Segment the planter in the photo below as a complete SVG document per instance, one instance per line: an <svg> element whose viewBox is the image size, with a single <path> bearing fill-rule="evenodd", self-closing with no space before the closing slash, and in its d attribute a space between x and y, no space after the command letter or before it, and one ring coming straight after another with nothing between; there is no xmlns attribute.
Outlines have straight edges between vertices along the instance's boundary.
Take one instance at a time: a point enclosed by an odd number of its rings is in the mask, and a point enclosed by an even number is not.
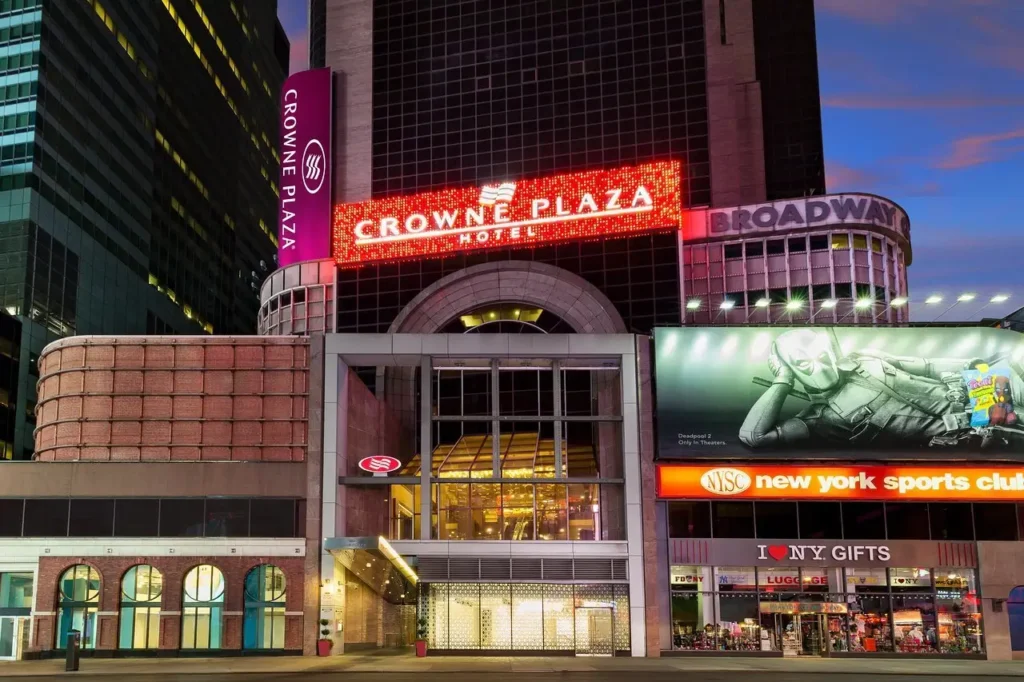
<svg viewBox="0 0 1024 682"><path fill-rule="evenodd" d="M317 641L317 656L328 656L330 655L333 642L330 640L322 639Z"/></svg>
<svg viewBox="0 0 1024 682"><path fill-rule="evenodd" d="M427 644L425 640L418 640L415 642L416 654L417 657L425 657L427 653Z"/></svg>

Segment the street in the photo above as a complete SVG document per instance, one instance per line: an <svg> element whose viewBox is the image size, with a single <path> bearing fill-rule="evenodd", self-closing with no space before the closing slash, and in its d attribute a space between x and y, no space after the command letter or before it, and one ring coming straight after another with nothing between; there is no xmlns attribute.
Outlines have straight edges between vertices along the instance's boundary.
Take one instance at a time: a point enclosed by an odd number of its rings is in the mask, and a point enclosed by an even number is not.
<svg viewBox="0 0 1024 682"><path fill-rule="evenodd" d="M475 682L483 676L480 672L448 673L435 672L410 673L383 673L379 672L355 673L344 671L319 672L307 671L286 673L244 673L244 682L296 682L309 679L312 674L318 681L371 682L441 682ZM822 680L836 673L814 672L803 673L744 671L697 671L690 673L678 670L659 672L643 672L644 682L678 682L684 675L694 682L781 682ZM529 674L529 680L558 680L562 682L616 682L637 679L637 671L624 671L556 672L531 673L527 672L487 674L488 682L523 682L524 675ZM906 674L886 674L885 678L913 682L975 682L980 679L978 675ZM238 679L238 673L201 674L171 674L159 676L160 682L211 682ZM67 673L65 674L31 678L37 680L49 680L66 682L70 679L85 681L112 680L125 675L102 675ZM877 682L879 674L863 673L842 674L842 682ZM987 676L982 679L998 681L1020 680L1019 676Z"/></svg>

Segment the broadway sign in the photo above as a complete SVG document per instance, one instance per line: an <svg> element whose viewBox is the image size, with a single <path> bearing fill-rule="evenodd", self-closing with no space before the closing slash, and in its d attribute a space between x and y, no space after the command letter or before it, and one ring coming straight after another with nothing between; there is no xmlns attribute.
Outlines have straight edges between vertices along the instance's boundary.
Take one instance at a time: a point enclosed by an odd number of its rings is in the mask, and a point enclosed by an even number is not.
<svg viewBox="0 0 1024 682"><path fill-rule="evenodd" d="M862 194L844 194L813 197L711 210L692 211L687 214L684 229L684 239L690 240L761 233L782 232L808 228L865 225L886 229L909 239L910 225L905 211L894 203L877 196Z"/></svg>
<svg viewBox="0 0 1024 682"><path fill-rule="evenodd" d="M618 168L444 190L335 206L333 225L333 256L340 266L369 262L442 255L484 248L529 246L565 240L629 234L663 228L679 228L681 210L680 163L672 161Z"/></svg>
<svg viewBox="0 0 1024 682"><path fill-rule="evenodd" d="M281 161L280 170L279 236L278 259L280 267L303 261L323 259L330 257L331 175L331 126L332 120L331 69L325 68L300 72L289 76L282 89L280 144Z"/></svg>

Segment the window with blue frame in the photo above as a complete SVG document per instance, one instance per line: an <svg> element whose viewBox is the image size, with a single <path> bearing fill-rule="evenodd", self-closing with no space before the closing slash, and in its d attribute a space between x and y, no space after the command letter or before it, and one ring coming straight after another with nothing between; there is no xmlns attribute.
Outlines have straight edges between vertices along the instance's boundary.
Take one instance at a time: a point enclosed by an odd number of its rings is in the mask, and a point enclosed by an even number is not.
<svg viewBox="0 0 1024 682"><path fill-rule="evenodd" d="M224 577L219 569L211 565L205 564L194 567L186 575L183 588L181 649L221 649L222 633L222 620L225 591Z"/></svg>
<svg viewBox="0 0 1024 682"><path fill-rule="evenodd" d="M248 649L283 649L285 645L285 613L286 583L283 571L276 566L264 564L253 568L247 575L245 581L245 605L243 631L243 648Z"/></svg>
<svg viewBox="0 0 1024 682"><path fill-rule="evenodd" d="M1011 651L1024 651L1024 586L1019 586L1011 589L1007 602L1007 608L1009 620L1011 647Z"/></svg>
<svg viewBox="0 0 1024 682"><path fill-rule="evenodd" d="M136 565L126 570L121 583L119 642L120 649L157 649L159 644L159 632L160 606L162 590L162 574L154 567L147 565Z"/></svg>
<svg viewBox="0 0 1024 682"><path fill-rule="evenodd" d="M56 649L65 649L69 632L75 630L81 634L80 646L83 650L96 648L97 632L97 616L101 583L99 573L92 567L82 563L68 568L59 578Z"/></svg>

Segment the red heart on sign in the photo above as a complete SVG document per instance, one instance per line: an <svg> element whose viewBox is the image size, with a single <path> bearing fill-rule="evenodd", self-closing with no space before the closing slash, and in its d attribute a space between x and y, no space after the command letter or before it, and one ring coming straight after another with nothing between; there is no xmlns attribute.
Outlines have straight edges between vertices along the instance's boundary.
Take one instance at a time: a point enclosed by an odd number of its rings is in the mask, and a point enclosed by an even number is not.
<svg viewBox="0 0 1024 682"><path fill-rule="evenodd" d="M768 554L777 561L781 560L788 555L788 546L784 545L773 545L768 547Z"/></svg>

